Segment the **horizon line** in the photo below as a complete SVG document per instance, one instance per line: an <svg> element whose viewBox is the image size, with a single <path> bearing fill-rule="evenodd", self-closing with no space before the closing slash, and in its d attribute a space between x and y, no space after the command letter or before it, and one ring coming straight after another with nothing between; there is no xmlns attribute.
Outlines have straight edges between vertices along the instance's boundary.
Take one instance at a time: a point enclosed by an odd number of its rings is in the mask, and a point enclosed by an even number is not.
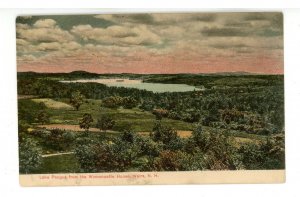
<svg viewBox="0 0 300 197"><path fill-rule="evenodd" d="M91 72L83 70L73 70L75 71L65 72L48 72L30 71L17 71L17 73L29 73L46 74L69 74L75 72L83 72L93 74L103 75L108 74L127 74L146 75L168 75L187 74L195 74L193 75L202 74L240 74L238 73L242 74L261 75L284 75L284 73L262 73L256 72L238 71L233 71L215 72L210 72L204 73L206 72L200 73L202 72L196 73L188 73L190 72L182 73L183 72L179 73L129 73L124 72L106 73L101 73Z"/></svg>

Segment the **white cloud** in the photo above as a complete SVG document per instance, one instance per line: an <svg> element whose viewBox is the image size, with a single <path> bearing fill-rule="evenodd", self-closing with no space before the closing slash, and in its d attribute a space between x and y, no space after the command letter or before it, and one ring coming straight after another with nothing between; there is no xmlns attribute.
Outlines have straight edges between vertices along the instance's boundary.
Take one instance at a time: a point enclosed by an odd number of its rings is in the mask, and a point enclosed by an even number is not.
<svg viewBox="0 0 300 197"><path fill-rule="evenodd" d="M62 44L62 47L67 50L74 50L78 49L82 47L79 43L72 41L71 42L65 43Z"/></svg>
<svg viewBox="0 0 300 197"><path fill-rule="evenodd" d="M31 55L23 55L19 57L18 56L17 61L35 61L37 58L35 56Z"/></svg>
<svg viewBox="0 0 300 197"><path fill-rule="evenodd" d="M124 45L146 45L157 44L161 42L160 37L154 33L149 30L146 25L138 25L133 27L121 26L112 26L105 28L94 28L90 25L79 25L72 28L71 32L85 40L94 40L103 43L107 44Z"/></svg>
<svg viewBox="0 0 300 197"><path fill-rule="evenodd" d="M23 29L28 29L31 27L27 24L17 23L16 26L17 31Z"/></svg>
<svg viewBox="0 0 300 197"><path fill-rule="evenodd" d="M33 24L34 27L39 28L52 28L56 26L56 21L52 19L41 19L37 21Z"/></svg>
<svg viewBox="0 0 300 197"><path fill-rule="evenodd" d="M23 39L16 39L16 42L18 46L25 46L29 44L29 42Z"/></svg>
<svg viewBox="0 0 300 197"><path fill-rule="evenodd" d="M55 21L51 19L45 19L43 20L39 20L32 26L30 26L26 24L22 24L18 23L17 26L17 38L24 39L31 42L68 42L73 40L75 38L68 31L64 30L57 26Z"/></svg>
<svg viewBox="0 0 300 197"><path fill-rule="evenodd" d="M41 28L21 29L17 29L17 32L19 36L19 38L26 39L27 41L36 42L67 42L73 40L73 36L67 31L65 31L57 27L53 28Z"/></svg>
<svg viewBox="0 0 300 197"><path fill-rule="evenodd" d="M42 43L38 45L37 45L36 49L40 51L48 51L57 50L61 49L61 44L57 42L52 42L50 43Z"/></svg>
<svg viewBox="0 0 300 197"><path fill-rule="evenodd" d="M239 30L255 32L259 30L271 29L272 25L270 20L257 20L245 21L240 13L221 13L209 15L191 14L151 14L150 21L146 16L144 25L142 21L143 17L138 20L136 16L122 15L98 15L94 17L112 21L116 24L105 28L94 27L89 24L73 26L69 31L61 29L54 19L37 20L33 25L23 24L17 24L17 45L18 55L34 55L39 54L38 59L50 61L58 60L58 57L67 57L74 56L77 58L83 58L92 59L96 57L103 61L107 58L131 58L136 56L136 53L142 53L151 56L160 56L164 57L169 55L178 58L181 54L183 58L205 58L210 55L213 56L224 56L228 57L238 51L250 53L259 53L263 50L270 49L277 54L282 53L283 43L282 36L264 37L260 37L254 34L243 37L226 36L212 37L202 35L201 32L204 28L235 28ZM80 44L75 41L80 38L85 40L85 44ZM25 61L35 56L22 56Z"/></svg>

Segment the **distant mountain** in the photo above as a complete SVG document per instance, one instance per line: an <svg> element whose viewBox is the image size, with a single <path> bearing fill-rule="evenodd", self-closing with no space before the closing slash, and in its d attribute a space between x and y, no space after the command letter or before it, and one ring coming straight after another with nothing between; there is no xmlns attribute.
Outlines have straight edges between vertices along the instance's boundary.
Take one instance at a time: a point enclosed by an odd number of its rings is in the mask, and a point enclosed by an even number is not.
<svg viewBox="0 0 300 197"><path fill-rule="evenodd" d="M29 76L36 75L42 76L40 75L51 76L61 76L73 78L92 78L102 76L115 76L119 77L123 75L125 76L132 77L139 77L149 75L149 76L154 75L158 76L171 75L177 76L180 75L202 75L206 76L213 75L235 76L244 75L265 75L261 73L254 73L242 71L229 72L225 72L205 73L185 73L159 74L150 74L152 73L147 74L127 73L100 73L102 74L97 73L93 73L81 70L77 70L79 71L74 71L67 73L41 73L29 71L27 72L18 72L18 75L25 75Z"/></svg>
<svg viewBox="0 0 300 197"><path fill-rule="evenodd" d="M217 72L212 74L221 75L261 75L258 73L254 73L242 71L237 71L233 72Z"/></svg>
<svg viewBox="0 0 300 197"><path fill-rule="evenodd" d="M98 77L99 75L99 74L87 72L88 71L82 71L78 70L80 71L74 71L67 74L70 75L74 77L85 77L83 78L88 77Z"/></svg>

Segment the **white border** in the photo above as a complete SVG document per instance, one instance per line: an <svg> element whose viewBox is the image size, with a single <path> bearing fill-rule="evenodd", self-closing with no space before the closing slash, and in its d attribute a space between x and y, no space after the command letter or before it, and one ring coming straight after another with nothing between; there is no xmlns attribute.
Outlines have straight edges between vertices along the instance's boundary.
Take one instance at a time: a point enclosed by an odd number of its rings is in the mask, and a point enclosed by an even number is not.
<svg viewBox="0 0 300 197"><path fill-rule="evenodd" d="M244 197L263 196L299 196L300 174L300 149L299 145L300 135L299 117L300 107L300 64L299 60L300 54L300 9L284 9L285 31L285 98L286 120L286 130L287 184L241 185L212 185L190 186L128 186L124 187L120 186L110 187L76 187L54 188L23 188L19 186L17 140L16 72L15 47L15 16L28 13L36 14L51 13L85 13L98 12L100 10L109 12L113 11L120 12L126 10L98 9L89 10L71 9L33 9L29 10L17 9L13 10L0 10L0 64L1 68L0 75L0 88L1 92L0 101L0 123L1 127L0 132L0 196L29 196L31 197L36 195L44 197L49 196L140 196L157 196L161 195L174 196L232 196ZM271 0L253 0L261 8L256 11L278 11L278 9L261 9L268 7L273 8L288 7L292 7L300 2L300 1L284 4L283 1ZM34 7L52 5L51 1L29 0L18 2L14 0L0 2L3 6ZM236 1L229 1L220 5L231 10L217 9L206 9L198 11L240 11L233 8L248 6L248 8L241 10L252 10L254 4L249 5L249 1L242 0ZM75 7L98 7L100 6L87 4L85 0L81 5L78 2L83 0L60 1L62 7L67 7L71 5ZM190 3L195 1L185 0L185 6L183 3L175 4L168 2L166 6L178 7L170 11L181 11L180 7L195 7ZM132 6L131 1L121 1L117 4L114 0L110 2L120 7ZM203 7L207 8L219 5L215 0L209 0ZM163 11L169 9L152 9L149 11ZM140 7L145 7L154 1L150 1ZM127 11L136 11L136 9L127 9ZM202 2L194 4L202 6ZM141 6L140 0L136 5ZM166 4L162 2L161 6L165 6ZM197 9L184 9L192 11ZM112 5L105 4L112 8ZM145 9L137 11L147 11Z"/></svg>

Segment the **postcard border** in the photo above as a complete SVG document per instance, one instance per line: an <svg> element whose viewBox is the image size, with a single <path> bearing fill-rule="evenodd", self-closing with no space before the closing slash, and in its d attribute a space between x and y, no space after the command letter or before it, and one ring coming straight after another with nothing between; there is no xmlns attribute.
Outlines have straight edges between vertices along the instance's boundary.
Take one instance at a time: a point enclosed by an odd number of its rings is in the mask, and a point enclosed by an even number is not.
<svg viewBox="0 0 300 197"><path fill-rule="evenodd" d="M20 185L25 187L40 186L82 186L115 185L167 185L190 184L250 184L259 183L263 184L270 183L285 183L286 171L284 170L238 170L236 171L204 171L172 172L132 172L110 173L77 173L55 174L41 174L19 175Z"/></svg>

